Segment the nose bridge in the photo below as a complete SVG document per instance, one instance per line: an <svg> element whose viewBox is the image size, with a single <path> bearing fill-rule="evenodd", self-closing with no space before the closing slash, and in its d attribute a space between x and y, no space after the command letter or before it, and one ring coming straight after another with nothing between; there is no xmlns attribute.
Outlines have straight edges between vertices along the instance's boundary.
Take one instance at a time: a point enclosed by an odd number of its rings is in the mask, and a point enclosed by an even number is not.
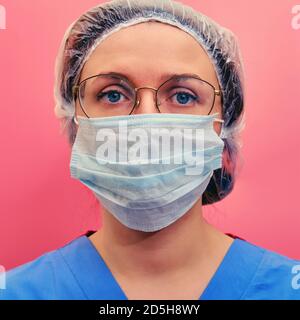
<svg viewBox="0 0 300 320"><path fill-rule="evenodd" d="M159 112L156 105L156 95L157 89L153 87L149 86L145 86L136 88L135 89L137 99L135 109L134 111L137 111L134 113L148 113ZM150 101L146 100L144 95L142 101L141 98L138 93L140 89L148 89L152 91L152 99L149 97ZM152 103L151 102L150 100L152 100Z"/></svg>
<svg viewBox="0 0 300 320"><path fill-rule="evenodd" d="M137 92L141 89L150 89L155 92L157 91L157 89L153 87L149 86L141 86L143 87L139 87L135 88L136 93Z"/></svg>

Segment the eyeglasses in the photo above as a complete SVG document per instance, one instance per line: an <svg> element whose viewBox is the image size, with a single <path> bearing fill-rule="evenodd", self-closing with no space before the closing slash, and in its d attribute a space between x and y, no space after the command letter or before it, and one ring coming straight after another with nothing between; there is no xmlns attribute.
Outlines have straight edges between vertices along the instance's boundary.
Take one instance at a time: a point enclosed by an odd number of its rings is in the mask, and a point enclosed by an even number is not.
<svg viewBox="0 0 300 320"><path fill-rule="evenodd" d="M214 106L216 96L221 96L221 90L217 90L213 85L199 77L185 74L181 75L176 75L165 81L157 89L149 86L136 88L128 79L120 75L111 74L99 74L83 80L77 85L73 86L73 93L74 99L78 98L80 106L83 112L88 118L113 116L118 115L128 115L132 114L135 108L139 106L140 100L137 94L139 89L151 89L155 94L155 101L158 112L165 113L176 113L200 115L209 115Z"/></svg>

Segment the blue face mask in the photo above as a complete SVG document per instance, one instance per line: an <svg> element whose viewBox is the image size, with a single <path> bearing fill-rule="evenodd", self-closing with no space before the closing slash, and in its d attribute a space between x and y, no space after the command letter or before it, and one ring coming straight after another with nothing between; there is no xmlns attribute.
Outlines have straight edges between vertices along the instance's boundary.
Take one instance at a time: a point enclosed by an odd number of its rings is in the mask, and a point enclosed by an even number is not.
<svg viewBox="0 0 300 320"><path fill-rule="evenodd" d="M222 154L224 146L223 140L218 136L213 127L214 121L222 121L216 118L217 114L204 116L176 114L159 114L142 114L101 118L90 118L78 117L78 130L71 157L71 176L78 179L85 185L92 190L103 206L119 221L128 228L147 232L156 231L168 226L184 215L196 202L203 194L212 176L215 169L222 167Z"/></svg>

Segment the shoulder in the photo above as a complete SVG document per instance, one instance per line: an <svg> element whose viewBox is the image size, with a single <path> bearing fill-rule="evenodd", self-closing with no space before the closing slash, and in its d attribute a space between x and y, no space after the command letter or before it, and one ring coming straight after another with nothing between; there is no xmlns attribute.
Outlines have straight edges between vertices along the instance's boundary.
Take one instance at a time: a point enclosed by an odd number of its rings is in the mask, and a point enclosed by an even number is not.
<svg viewBox="0 0 300 320"><path fill-rule="evenodd" d="M60 299L64 299L65 292L62 288L68 283L69 290L73 290L74 295L78 291L80 291L76 284L72 275L60 252L60 249L69 245L69 243L64 246L55 250L49 251L30 261L7 271L5 275L5 289L0 289L0 300L25 300Z"/></svg>
<svg viewBox="0 0 300 320"><path fill-rule="evenodd" d="M243 245L248 248L249 253L257 251L259 253L260 257L259 263L257 263L255 272L251 281L249 284L247 289L241 299L278 300L278 299L289 300L300 300L300 260L296 260L256 245L246 241L243 241ZM251 254L249 258L251 260Z"/></svg>
<svg viewBox="0 0 300 320"><path fill-rule="evenodd" d="M55 250L46 253L29 262L25 263L6 272L5 277L5 289L0 290L0 299L42 299L46 297L51 298L55 298L54 277L53 259L56 254Z"/></svg>

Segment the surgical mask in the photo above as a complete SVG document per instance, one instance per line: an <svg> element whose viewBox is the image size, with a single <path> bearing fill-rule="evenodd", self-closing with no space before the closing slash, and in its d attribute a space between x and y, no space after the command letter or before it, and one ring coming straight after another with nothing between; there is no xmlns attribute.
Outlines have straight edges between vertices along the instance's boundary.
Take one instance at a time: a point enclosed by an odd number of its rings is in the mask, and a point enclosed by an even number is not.
<svg viewBox="0 0 300 320"><path fill-rule="evenodd" d="M175 114L141 114L100 118L91 118L77 117L78 129L72 152L70 165L72 177L78 179L85 185L92 190L103 206L111 214L121 223L131 229L147 232L157 231L168 226L176 221L191 209L204 192L208 185L214 170L222 167L222 155L224 143L213 128L214 121L223 121L216 118L217 114L201 116L197 115Z"/></svg>

